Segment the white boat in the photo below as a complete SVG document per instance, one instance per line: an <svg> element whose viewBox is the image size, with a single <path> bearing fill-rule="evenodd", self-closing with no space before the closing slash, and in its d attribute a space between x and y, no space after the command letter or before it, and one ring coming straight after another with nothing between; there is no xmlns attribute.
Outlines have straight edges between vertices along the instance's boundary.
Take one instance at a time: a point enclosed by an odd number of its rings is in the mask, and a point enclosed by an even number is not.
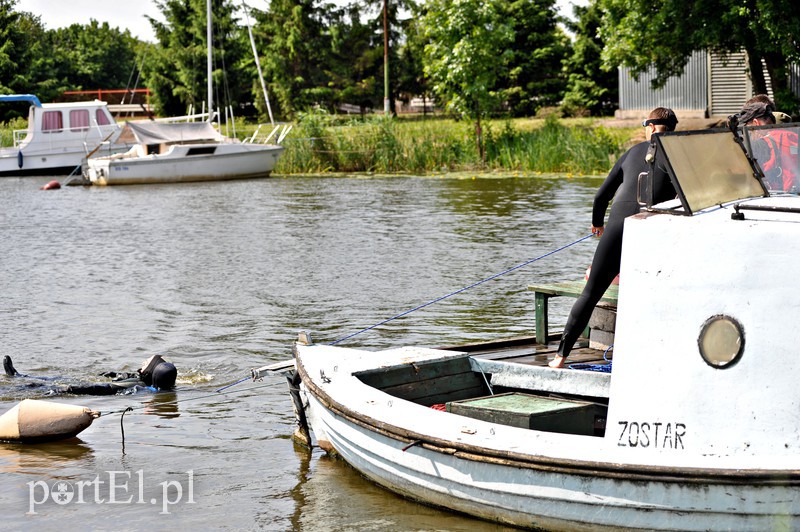
<svg viewBox="0 0 800 532"><path fill-rule="evenodd" d="M800 275L800 196L770 195L733 133L717 130L659 135L654 142L668 162L678 198L626 219L614 338L613 369L610 373L547 368L556 346L515 341L451 349L412 347L375 351L314 344L304 334L294 346L294 368L278 368L288 375L301 439L336 454L369 479L398 494L431 505L514 526L551 530L799 530L800 526L800 390L798 384L800 335ZM642 199L647 195L647 178L641 177Z"/></svg>
<svg viewBox="0 0 800 532"><path fill-rule="evenodd" d="M116 141L122 129L116 122L108 110L106 103L98 100L72 103L41 103L35 95L0 95L0 102L11 102L24 101L30 103L27 130L14 131L14 146L0 148L0 176L47 175L66 175L80 171L82 161L89 153L110 154L111 145Z"/></svg>
<svg viewBox="0 0 800 532"><path fill-rule="evenodd" d="M278 145L249 143L236 141L220 135L208 122L188 123L128 122L126 126L136 138L137 144L127 152L108 156L88 158L85 176L93 185L117 185L214 181L247 178L268 177L285 147Z"/></svg>
<svg viewBox="0 0 800 532"><path fill-rule="evenodd" d="M279 143L292 127L275 127L270 135L261 143L255 143L255 133L248 143L225 137L210 126L215 114L210 112L208 124L128 124L139 144L125 154L88 158L83 175L93 185L151 184L227 180L269 176L284 148ZM208 109L213 111L211 3L207 0L207 57ZM277 144L266 144L280 130Z"/></svg>

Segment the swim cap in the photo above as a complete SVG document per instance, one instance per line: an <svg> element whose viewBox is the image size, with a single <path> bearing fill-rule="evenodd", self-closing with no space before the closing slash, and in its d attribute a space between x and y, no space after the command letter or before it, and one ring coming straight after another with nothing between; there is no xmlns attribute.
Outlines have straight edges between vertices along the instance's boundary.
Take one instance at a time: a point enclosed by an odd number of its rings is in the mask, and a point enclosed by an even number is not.
<svg viewBox="0 0 800 532"><path fill-rule="evenodd" d="M152 385L160 390L168 390L174 388L177 375L177 369L171 362L162 362L155 367L152 373Z"/></svg>

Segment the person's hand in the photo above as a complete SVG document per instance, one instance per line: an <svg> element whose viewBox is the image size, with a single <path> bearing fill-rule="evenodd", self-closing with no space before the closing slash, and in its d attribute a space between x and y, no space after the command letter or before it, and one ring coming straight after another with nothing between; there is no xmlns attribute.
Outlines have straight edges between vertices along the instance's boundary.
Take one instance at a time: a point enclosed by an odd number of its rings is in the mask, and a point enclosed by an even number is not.
<svg viewBox="0 0 800 532"><path fill-rule="evenodd" d="M602 236L604 231L604 227L603 226L595 227L597 226L592 226L591 230L593 235L600 237Z"/></svg>

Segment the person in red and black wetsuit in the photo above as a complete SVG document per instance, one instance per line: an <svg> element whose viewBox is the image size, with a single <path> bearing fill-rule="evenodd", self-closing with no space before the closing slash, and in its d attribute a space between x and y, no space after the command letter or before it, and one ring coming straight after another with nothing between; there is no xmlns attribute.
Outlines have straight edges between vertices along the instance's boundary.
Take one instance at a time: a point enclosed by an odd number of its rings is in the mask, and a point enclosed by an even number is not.
<svg viewBox="0 0 800 532"><path fill-rule="evenodd" d="M592 233L600 237L585 287L573 306L569 316L555 357L548 365L554 368L563 368L566 359L578 338L587 325L595 307L620 270L624 218L641 212L637 198L638 174L650 170L650 165L646 160L651 136L655 133L674 130L678 122L676 115L671 109L660 107L653 110L642 124L646 129L646 141L636 144L618 160L597 192L593 203L592 222ZM654 204L675 198L676 193L664 168L656 162L653 171L652 191ZM604 228L605 213L613 197L613 202L607 224Z"/></svg>
<svg viewBox="0 0 800 532"><path fill-rule="evenodd" d="M800 159L798 159L798 133L790 129L777 128L768 130L758 130L750 132L752 157L757 160L764 173L766 186L771 190L778 191L797 192L800 188ZM737 116L740 125L749 126L776 124L774 108L768 103L756 101L748 104L741 110Z"/></svg>

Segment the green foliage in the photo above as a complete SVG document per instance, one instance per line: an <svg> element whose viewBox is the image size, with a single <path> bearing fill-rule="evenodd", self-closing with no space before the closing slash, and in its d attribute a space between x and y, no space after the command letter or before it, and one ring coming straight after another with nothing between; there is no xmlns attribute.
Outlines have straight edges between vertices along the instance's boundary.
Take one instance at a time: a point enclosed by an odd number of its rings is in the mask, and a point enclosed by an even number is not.
<svg viewBox="0 0 800 532"><path fill-rule="evenodd" d="M452 113L475 122L476 140L478 152L483 160L484 154L481 126L481 120L497 107L501 96L497 85L512 54L509 47L514 37L513 29L505 14L503 0L428 0L427 10L422 19L423 32L428 42L425 48L425 73L430 78L434 94Z"/></svg>
<svg viewBox="0 0 800 532"><path fill-rule="evenodd" d="M135 68L135 52L138 41L130 35L129 30L121 31L117 28L112 28L105 22L101 24L92 19L87 25L74 24L66 28L55 29L47 32L47 46L54 52L54 77L64 80L64 84L71 90L91 90L103 88L115 89L125 87L127 82Z"/></svg>
<svg viewBox="0 0 800 532"><path fill-rule="evenodd" d="M564 70L568 76L567 90L562 101L562 108L566 115L574 116L610 114L617 107L619 95L617 69L605 69L600 58L604 44L598 34L602 12L594 1L587 6L574 6L575 21L568 25L575 36L571 55L564 62Z"/></svg>
<svg viewBox="0 0 800 532"><path fill-rule="evenodd" d="M155 2L163 14L164 22L150 18L158 42L148 52L143 71L147 85L154 93L153 102L159 115L183 115L190 106L197 112L203 108L203 102L208 101L207 78L207 21L205 0L163 0ZM213 71L214 101L223 105L231 105L237 108L239 104L250 100L250 84L244 82L239 67L245 54L251 54L246 31L235 22L235 7L231 0L212 0L213 32Z"/></svg>
<svg viewBox="0 0 800 532"><path fill-rule="evenodd" d="M600 32L605 45L602 56L607 67L628 66L634 75L639 75L652 66L656 69L655 86L662 86L670 76L681 74L693 51L704 49L721 52L737 52L743 49L747 52L755 93L766 93L766 87L761 68L761 59L765 63L775 90L778 106L784 108L792 102L782 101L788 94L788 64L800 60L800 50L796 37L800 32L800 3L791 0L663 0L656 2L646 0L595 0L604 12Z"/></svg>
<svg viewBox="0 0 800 532"><path fill-rule="evenodd" d="M0 147L10 147L14 145L13 131L18 130L23 130L27 128L27 121L25 118L20 117L9 120L8 122L0 122Z"/></svg>
<svg viewBox="0 0 800 532"><path fill-rule="evenodd" d="M568 126L554 116L535 122L535 128L526 123L505 122L497 135L493 123L486 127L486 163L475 153L470 126L462 121L442 120L409 121L383 116L342 122L322 109L300 114L300 119L290 138L284 141L287 147L276 168L276 173L294 173L359 172L424 174L433 172L467 170L486 168L505 171L580 174L605 173L622 152L630 132L610 130L601 126L586 125Z"/></svg>
<svg viewBox="0 0 800 532"><path fill-rule="evenodd" d="M570 41L566 34L557 26L558 19L553 0L507 0L504 7L507 19L511 22L511 30L514 36L509 48L510 52L508 63L499 83L503 88L502 92L505 105L513 116L534 116L540 107L556 105L560 102L565 89L566 77L562 71L562 61L570 52Z"/></svg>

